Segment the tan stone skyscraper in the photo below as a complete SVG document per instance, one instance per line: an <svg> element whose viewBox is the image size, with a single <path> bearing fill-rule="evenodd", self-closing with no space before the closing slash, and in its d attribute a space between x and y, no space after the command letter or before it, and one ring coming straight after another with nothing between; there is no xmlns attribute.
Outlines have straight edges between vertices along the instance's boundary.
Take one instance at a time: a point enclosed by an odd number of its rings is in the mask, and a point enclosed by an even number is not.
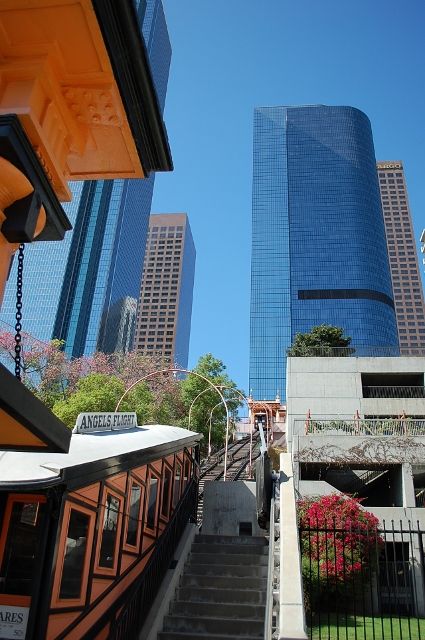
<svg viewBox="0 0 425 640"><path fill-rule="evenodd" d="M402 161L380 161L377 165L389 255L394 295L395 306L401 349L402 353L425 347L425 307L419 265L415 243L415 237L409 208L407 190Z"/></svg>
<svg viewBox="0 0 425 640"><path fill-rule="evenodd" d="M176 362L183 367L187 366L191 321L194 276L196 253L188 218L184 212L174 214L150 214L149 227L144 262L142 281L137 316L137 324L134 345L135 349L144 353L161 354L167 361Z"/></svg>

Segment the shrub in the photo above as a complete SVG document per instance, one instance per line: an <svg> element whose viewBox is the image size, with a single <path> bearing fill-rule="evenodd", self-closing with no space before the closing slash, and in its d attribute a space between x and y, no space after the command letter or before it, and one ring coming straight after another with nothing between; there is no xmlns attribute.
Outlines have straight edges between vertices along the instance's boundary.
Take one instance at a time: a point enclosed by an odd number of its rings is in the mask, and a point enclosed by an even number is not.
<svg viewBox="0 0 425 640"><path fill-rule="evenodd" d="M301 500L298 504L299 521L301 532L300 538L302 557L302 565L305 600L313 614L320 609L330 609L335 603L335 598L345 599L348 592L346 588L347 583L354 584L358 581L362 585L368 583L372 569L377 559L377 551L383 542L378 533L379 520L372 514L361 508L359 499L335 494L314 499Z"/></svg>

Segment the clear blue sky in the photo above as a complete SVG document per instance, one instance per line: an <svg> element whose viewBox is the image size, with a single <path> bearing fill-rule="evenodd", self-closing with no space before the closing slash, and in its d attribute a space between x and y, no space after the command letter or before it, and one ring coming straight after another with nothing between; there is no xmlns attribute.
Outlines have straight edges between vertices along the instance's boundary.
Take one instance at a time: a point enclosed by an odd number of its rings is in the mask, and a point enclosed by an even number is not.
<svg viewBox="0 0 425 640"><path fill-rule="evenodd" d="M224 361L232 378L248 391L252 144L253 108L260 105L305 104L353 105L364 111L372 122L377 160L403 160L406 174L411 208L417 240L425 221L425 0L294 0L163 0L173 51L165 113L165 117L175 168L173 174L157 174L152 212L188 212L197 251L197 258L189 365L193 366L200 355L210 352Z"/></svg>

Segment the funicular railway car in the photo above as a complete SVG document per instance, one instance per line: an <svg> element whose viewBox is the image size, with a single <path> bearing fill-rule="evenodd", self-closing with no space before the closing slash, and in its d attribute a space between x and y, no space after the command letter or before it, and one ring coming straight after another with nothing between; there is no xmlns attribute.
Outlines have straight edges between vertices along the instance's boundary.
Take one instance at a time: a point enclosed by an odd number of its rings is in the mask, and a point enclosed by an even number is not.
<svg viewBox="0 0 425 640"><path fill-rule="evenodd" d="M153 600L155 586L159 586L161 563L167 568L179 536L190 518L195 518L199 461L199 434L178 427L159 425L137 426L136 415L108 414L80 414L78 427L72 435L69 454L6 452L0 452L0 499L1 521L0 548L0 638L49 639L103 639L121 636L117 632L123 617L128 617L128 601L133 601L132 617L142 621L145 603ZM150 574L155 574L156 582L143 583ZM138 597L138 589L144 588L145 598Z"/></svg>

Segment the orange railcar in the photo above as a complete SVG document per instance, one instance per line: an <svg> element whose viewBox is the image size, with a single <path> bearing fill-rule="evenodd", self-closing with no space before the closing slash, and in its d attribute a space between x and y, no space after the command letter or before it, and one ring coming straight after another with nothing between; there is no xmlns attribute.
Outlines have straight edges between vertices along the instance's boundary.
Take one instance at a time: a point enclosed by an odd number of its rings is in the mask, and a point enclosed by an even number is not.
<svg viewBox="0 0 425 640"><path fill-rule="evenodd" d="M199 434L175 427L160 424L117 431L106 431L87 434L73 432L69 454L2 452L0 471L0 507L1 513L0 556L0 638L51 639L68 639L124 637L122 630L130 625L140 625L170 560L179 537L196 508Z"/></svg>

